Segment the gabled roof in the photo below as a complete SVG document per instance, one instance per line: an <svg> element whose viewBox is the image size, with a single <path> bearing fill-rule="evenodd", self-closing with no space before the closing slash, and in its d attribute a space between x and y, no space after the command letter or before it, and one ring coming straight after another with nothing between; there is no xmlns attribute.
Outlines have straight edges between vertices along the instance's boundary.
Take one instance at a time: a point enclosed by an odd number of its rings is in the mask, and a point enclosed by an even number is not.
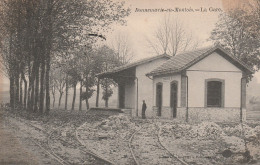
<svg viewBox="0 0 260 165"><path fill-rule="evenodd" d="M135 67L139 65L144 64L148 62L162 58L166 58L169 59L172 57L166 54L161 54L163 55L159 55L155 56L142 59L132 63L127 64L117 67L114 68L105 72L104 72L97 74L98 77L106 75L115 73L128 69Z"/></svg>
<svg viewBox="0 0 260 165"><path fill-rule="evenodd" d="M153 76L163 74L173 73L177 73L182 71L190 67L194 64L203 59L215 51L221 51L223 57L229 60L235 65L248 73L253 73L254 71L248 66L243 62L236 57L232 55L227 51L225 49L218 45L214 46L211 46L200 49L199 49L178 54L170 59L160 66L149 73L148 72L147 76Z"/></svg>

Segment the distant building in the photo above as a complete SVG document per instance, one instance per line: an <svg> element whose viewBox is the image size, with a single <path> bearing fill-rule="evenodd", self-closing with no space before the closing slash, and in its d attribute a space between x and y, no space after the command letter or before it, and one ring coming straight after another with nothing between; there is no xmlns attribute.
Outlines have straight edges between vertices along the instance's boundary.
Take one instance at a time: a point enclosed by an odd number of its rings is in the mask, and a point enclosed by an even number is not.
<svg viewBox="0 0 260 165"><path fill-rule="evenodd" d="M253 72L248 66L219 46L213 46L205 48L179 54L171 58L167 55L161 55L139 61L134 63L119 67L107 72L99 74L99 78L109 77L114 79L119 84L118 105L119 108L128 108L132 109L132 115L135 115L138 109L138 115L141 116L141 110L142 100L146 100L147 106L147 117L153 117L158 116L164 118L176 118L180 120L199 121L205 120L214 121L238 121L245 119L246 105L246 76Z"/></svg>

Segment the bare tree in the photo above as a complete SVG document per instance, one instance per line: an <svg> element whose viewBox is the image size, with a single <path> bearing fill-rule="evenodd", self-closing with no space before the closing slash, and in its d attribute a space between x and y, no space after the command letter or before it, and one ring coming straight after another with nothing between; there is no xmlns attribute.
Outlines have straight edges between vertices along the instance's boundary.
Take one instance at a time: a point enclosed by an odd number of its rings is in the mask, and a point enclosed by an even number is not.
<svg viewBox="0 0 260 165"><path fill-rule="evenodd" d="M55 79L54 81L55 77L53 76L55 76L53 68L52 67L50 74L50 88L52 95L53 100L51 101L53 101L52 105L53 103L53 107L54 109L56 99L55 94L56 94L56 90Z"/></svg>
<svg viewBox="0 0 260 165"><path fill-rule="evenodd" d="M59 99L58 108L60 108L62 96L63 96L66 83L66 76L60 69L58 70L57 70L55 75L56 75L54 80L55 82L56 89L58 90L59 94Z"/></svg>
<svg viewBox="0 0 260 165"><path fill-rule="evenodd" d="M123 64L129 63L133 58L134 53L133 50L129 35L127 33L119 32L120 33L116 33L111 41L111 43L109 45L114 51L116 53L116 57L120 62L121 66Z"/></svg>
<svg viewBox="0 0 260 165"><path fill-rule="evenodd" d="M174 56L178 53L183 51L195 49L198 45L198 40L194 39L192 33L187 31L184 27L182 22L177 18L170 16L164 16L162 20L161 19L157 28L154 33L152 38L146 38L149 47L157 54L164 54L162 53L168 54Z"/></svg>

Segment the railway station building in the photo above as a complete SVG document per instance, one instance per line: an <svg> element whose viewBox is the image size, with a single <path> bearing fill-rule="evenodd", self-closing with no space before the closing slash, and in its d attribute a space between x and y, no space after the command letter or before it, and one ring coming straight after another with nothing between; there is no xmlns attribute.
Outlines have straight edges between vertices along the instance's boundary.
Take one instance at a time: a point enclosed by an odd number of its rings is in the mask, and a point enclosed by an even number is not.
<svg viewBox="0 0 260 165"><path fill-rule="evenodd" d="M197 121L234 122L238 122L245 119L246 115L246 88L247 76L253 73L253 70L240 60L218 45L217 45L178 54L172 57L165 54L144 59L139 61L115 68L106 72L98 74L98 78L112 78L118 85L118 108L125 109L130 109L132 116L141 116L142 100L145 100L147 105L146 116L190 121Z"/></svg>

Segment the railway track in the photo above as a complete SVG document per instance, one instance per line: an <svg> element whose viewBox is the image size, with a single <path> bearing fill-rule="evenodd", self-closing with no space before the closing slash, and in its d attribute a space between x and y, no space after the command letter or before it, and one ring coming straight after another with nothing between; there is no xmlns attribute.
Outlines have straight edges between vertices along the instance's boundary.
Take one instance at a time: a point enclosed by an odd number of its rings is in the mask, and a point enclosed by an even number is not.
<svg viewBox="0 0 260 165"><path fill-rule="evenodd" d="M74 127L69 130L73 130L71 133L72 137L70 137L71 140L62 139L62 138L59 134L59 132L55 131L55 133L52 133L52 135L50 135L50 140L52 137L52 141L56 143L63 143L61 144L67 146L70 148L77 148L80 152L81 156L78 157L83 158L85 159L80 160L82 161L77 163L79 164L98 164L109 165L114 164L114 163L108 160L103 157L92 152L86 149L87 148L83 145L82 144L80 140L79 142L77 131L77 127ZM68 142L72 140L73 138L73 142ZM72 124L68 124L66 125L70 125ZM54 134L56 133L56 137ZM90 162L91 159L91 163Z"/></svg>
<svg viewBox="0 0 260 165"><path fill-rule="evenodd" d="M15 117L21 122L26 124L30 127L40 132L46 136L46 142L36 139L30 138L32 142L41 148L45 153L49 155L62 165L77 164L118 164L111 161L106 158L91 151L86 149L88 146L85 145L83 141L79 138L78 129L81 125L77 127L78 124L68 123L63 124L56 128L50 130L49 132L36 124L26 120ZM130 164L134 164L138 165L143 164L164 164L185 165L189 164L180 159L169 151L165 146L161 143L160 136L161 129L153 122L150 123L142 124L142 127L136 131L132 133L128 142L128 146L131 152L131 156L128 157ZM77 162L71 162L73 155L64 154L64 152L60 152L59 148L54 146L62 146L68 149L76 149L78 158ZM69 135L74 135L69 137L62 135L64 131L66 135L66 130L70 130Z"/></svg>
<svg viewBox="0 0 260 165"><path fill-rule="evenodd" d="M143 130L143 125L139 130L135 131L131 136L129 140L128 147L130 148L131 154L133 158L136 165L140 165L138 160L137 159L134 153L132 146L132 142L134 135L140 131L142 128Z"/></svg>
<svg viewBox="0 0 260 165"><path fill-rule="evenodd" d="M28 137L30 140L32 142L39 147L43 151L51 157L55 159L59 164L64 165L69 165L69 163L54 153L49 144L50 136L51 135L59 128L63 126L61 126L59 127L51 131L50 133L43 129L39 127L38 127L30 122L26 120L19 117L11 117L16 120L17 120L42 133L47 136L47 145L44 146L45 143L42 141L37 140L31 137ZM47 146L49 147L46 147Z"/></svg>
<svg viewBox="0 0 260 165"><path fill-rule="evenodd" d="M83 151L85 152L92 155L97 159L101 159L105 161L106 163L111 165L115 165L116 163L106 159L99 155L89 150L88 151L86 150ZM78 129L83 125L86 123L84 123L82 124L78 127L75 129L75 136L79 144L84 147L87 148L86 144L82 141L79 137Z"/></svg>
<svg viewBox="0 0 260 165"><path fill-rule="evenodd" d="M189 164L179 158L168 150L162 143L160 139L160 132L161 130L159 126L154 123L148 123L144 125L140 128L140 129L134 132L131 136L129 140L129 145L128 145L131 151L131 153L136 165L147 164L160 164L187 165Z"/></svg>
<svg viewBox="0 0 260 165"><path fill-rule="evenodd" d="M190 165L188 163L181 159L177 156L172 153L163 145L161 140L160 139L161 128L157 125L158 129L159 129L158 132L157 137L158 141L162 148L164 148L172 157L176 159L182 163L182 165Z"/></svg>
<svg viewBox="0 0 260 165"><path fill-rule="evenodd" d="M82 159L79 163L79 160L76 164L98 164L107 165L114 164L114 163L104 158L103 157L85 149L85 145L84 147L77 138L76 139L77 135L76 129L74 129L75 141L75 143L66 141L66 139L64 140L60 134L59 130L64 128L67 126L65 125L70 125L70 123L66 123L50 131L47 131L24 119L22 119L18 117L13 117L12 115L12 118L19 121L40 132L45 135L47 140L44 142L37 139L31 138L33 137L28 137L32 142L40 148L47 154L56 160L59 164L64 165L66 165L75 164L75 162L71 162L64 159L68 158L68 155L63 155L55 150L54 145L58 143L69 148L73 148L79 151L80 155L81 156L77 156Z"/></svg>

